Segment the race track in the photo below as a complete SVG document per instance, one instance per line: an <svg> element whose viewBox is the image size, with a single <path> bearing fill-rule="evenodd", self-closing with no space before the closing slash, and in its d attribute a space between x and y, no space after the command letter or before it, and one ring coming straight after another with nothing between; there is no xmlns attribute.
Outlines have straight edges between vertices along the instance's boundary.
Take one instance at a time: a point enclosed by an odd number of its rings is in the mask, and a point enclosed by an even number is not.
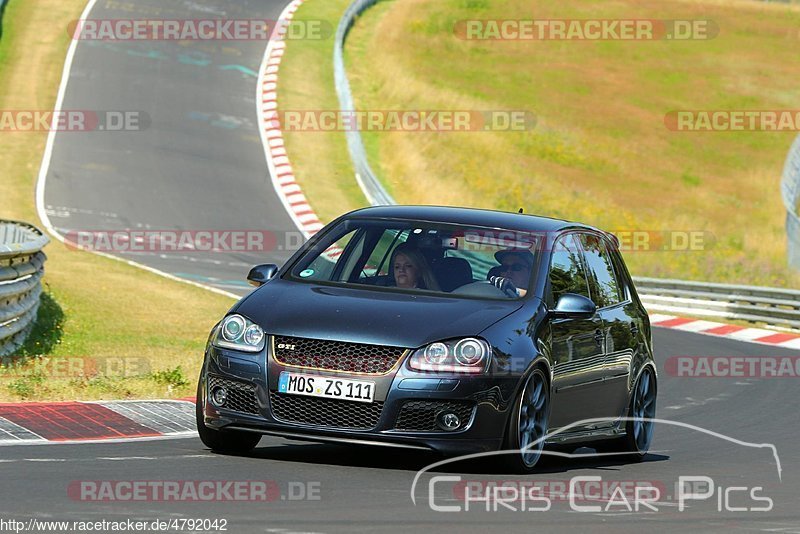
<svg viewBox="0 0 800 534"><path fill-rule="evenodd" d="M242 248L217 253L155 250L140 252L110 252L186 279L244 295L249 289L244 278L252 264L284 262L290 254L281 248L299 233L272 188L257 125L256 106L256 78L267 41L139 41L119 42L87 40L78 43L62 107L66 110L88 110L144 112L141 131L60 132L56 135L44 190L44 206L51 223L60 233L126 230L226 231L269 232L277 238L276 249L263 253ZM175 1L149 0L135 3L98 0L88 19L160 18L169 19L201 19L214 18L278 20L286 0Z"/></svg>
<svg viewBox="0 0 800 534"><path fill-rule="evenodd" d="M566 481L577 475L598 475L610 481L653 481L672 493L679 476L709 476L723 488L760 486L775 503L771 512L718 511L717 495L679 512L674 497L656 511L628 512L620 507L602 512L576 512L563 501L542 512L474 509L459 513L435 512L428 507L427 475L416 491L417 505L412 504L410 489L416 471L438 459L423 453L300 443L265 436L256 452L244 457L225 457L208 452L197 438L98 444L15 445L0 448L0 470L5 487L0 505L0 517L20 519L101 520L194 518L227 519L229 532L525 532L559 530L640 532L641 530L800 532L800 448L797 437L797 379L682 378L665 372L665 362L671 356L795 356L798 352L674 330L655 329L656 356L660 371L658 417L697 426L745 442L775 444L783 470L780 479L771 450L734 443L687 428L658 425L651 454L641 463L592 458L553 460L533 480ZM255 79L266 42L190 43L152 42L126 43L81 42L77 47L63 109L142 110L153 120L147 129L137 132L60 133L56 137L43 199L50 219L62 235L74 230L153 229L262 229L284 235L297 231L271 186L256 122ZM139 480L271 480L282 493L271 502L103 502L75 500L69 484L84 480L102 481ZM288 251L277 249L266 254L247 252L208 254L119 254L165 272L244 295L244 277L251 264L286 261ZM90 15L94 18L154 17L175 18L277 18L285 1L228 0L109 2L99 1ZM494 476L483 462L450 465L439 474L465 473L464 479L510 479L512 475ZM319 488L319 500L287 500L290 482ZM438 504L459 503L444 484L436 487ZM753 506L760 503L737 498L730 505ZM119 8L135 4L136 14Z"/></svg>

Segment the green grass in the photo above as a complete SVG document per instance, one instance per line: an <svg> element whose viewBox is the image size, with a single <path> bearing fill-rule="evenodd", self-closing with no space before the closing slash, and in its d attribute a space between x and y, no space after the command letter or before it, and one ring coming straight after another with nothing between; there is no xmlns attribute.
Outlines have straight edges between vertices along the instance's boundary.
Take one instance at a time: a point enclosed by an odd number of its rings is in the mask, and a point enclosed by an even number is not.
<svg viewBox="0 0 800 534"><path fill-rule="evenodd" d="M0 371L0 401L179 397L192 395L209 329L233 302L228 298L166 279L114 260L70 249L55 240L46 247L45 286L34 331L23 348L1 362ZM53 109L69 39L65 30L66 21L79 18L86 0L11 0L5 12L0 50L0 110ZM47 133L1 133L0 138L0 217L39 223L34 203L35 185ZM82 366L87 372L58 372L58 366ZM106 363L119 361L131 363L125 372Z"/></svg>
<svg viewBox="0 0 800 534"><path fill-rule="evenodd" d="M703 251L626 253L627 261L635 275L796 287L800 276L786 267L784 212L779 193L780 173L795 132L741 132L687 133L667 130L663 119L669 111L685 109L795 109L800 98L796 53L800 12L796 6L737 1L670 1L644 6L632 0L599 3L580 0L538 0L533 3L508 0L385 0L358 19L346 46L346 61L358 109L409 109L532 110L539 120L535 129L523 132L437 133L366 132L364 138L372 167L399 202L474 206L527 212L587 222L612 231L702 231L713 237ZM704 41L614 42L564 42L552 41L482 42L461 40L452 35L455 21L467 19L528 19L535 18L571 19L610 18L709 19L719 24L720 36ZM315 66L313 76L292 79L293 87L313 87L329 103L334 87L314 83L328 76L330 60ZM289 155L298 174L317 165L300 144L289 145ZM300 13L339 9L348 2L308 1ZM302 184L316 208L330 209L311 181ZM290 42L283 62L298 62L298 46ZM327 172L346 177L347 172L333 160Z"/></svg>
<svg viewBox="0 0 800 534"><path fill-rule="evenodd" d="M292 161L296 179L320 218L325 221L329 221L345 212L364 206L366 201L357 184L343 132L296 131L284 133L285 146ZM322 110L339 110L335 89L332 65L333 44L334 40L332 34L323 39L287 40L287 51L281 64L278 88L278 101L281 111ZM342 13L351 0L327 0L323 2L315 1L300 6L293 19L298 22L322 20L335 29Z"/></svg>

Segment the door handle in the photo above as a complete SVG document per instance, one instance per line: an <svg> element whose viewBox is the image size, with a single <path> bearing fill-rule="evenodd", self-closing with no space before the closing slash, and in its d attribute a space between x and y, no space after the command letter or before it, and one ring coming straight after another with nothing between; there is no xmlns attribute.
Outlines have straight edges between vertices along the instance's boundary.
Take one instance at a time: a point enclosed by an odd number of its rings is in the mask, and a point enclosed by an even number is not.
<svg viewBox="0 0 800 534"><path fill-rule="evenodd" d="M602 345L604 339L604 335L602 331L598 329L599 330L596 330L594 334L594 338L595 342L599 345Z"/></svg>
<svg viewBox="0 0 800 534"><path fill-rule="evenodd" d="M630 325L630 330L633 335L638 335L639 331L639 327L633 322L631 322Z"/></svg>

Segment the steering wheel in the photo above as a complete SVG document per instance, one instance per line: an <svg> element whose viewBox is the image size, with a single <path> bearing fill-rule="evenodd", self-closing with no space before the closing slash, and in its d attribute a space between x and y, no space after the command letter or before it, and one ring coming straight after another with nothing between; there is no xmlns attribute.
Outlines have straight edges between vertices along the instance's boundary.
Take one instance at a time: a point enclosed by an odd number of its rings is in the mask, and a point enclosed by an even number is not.
<svg viewBox="0 0 800 534"><path fill-rule="evenodd" d="M506 297L517 297L516 290L513 295L512 295L494 285L491 281L477 281L457 288L451 292L451 294L460 295L489 298Z"/></svg>
<svg viewBox="0 0 800 534"><path fill-rule="evenodd" d="M512 298L515 298L519 296L519 294L516 287L510 279L505 277L499 276L490 276L488 280L489 283L502 291L506 295Z"/></svg>

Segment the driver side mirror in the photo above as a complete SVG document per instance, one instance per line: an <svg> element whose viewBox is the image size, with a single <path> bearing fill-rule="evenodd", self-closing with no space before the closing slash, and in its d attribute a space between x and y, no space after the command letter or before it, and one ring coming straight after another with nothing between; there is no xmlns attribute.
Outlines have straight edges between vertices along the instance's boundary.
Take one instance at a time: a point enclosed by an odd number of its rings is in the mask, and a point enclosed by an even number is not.
<svg viewBox="0 0 800 534"><path fill-rule="evenodd" d="M553 317L560 318L569 318L573 319L584 318L591 318L596 312L596 306L593 301L586 297L581 295L570 293L565 293L559 299L554 309L550 312Z"/></svg>
<svg viewBox="0 0 800 534"><path fill-rule="evenodd" d="M250 284L255 287L260 287L274 277L278 271L278 266L274 264L262 264L253 267L249 272L247 276L247 279Z"/></svg>

